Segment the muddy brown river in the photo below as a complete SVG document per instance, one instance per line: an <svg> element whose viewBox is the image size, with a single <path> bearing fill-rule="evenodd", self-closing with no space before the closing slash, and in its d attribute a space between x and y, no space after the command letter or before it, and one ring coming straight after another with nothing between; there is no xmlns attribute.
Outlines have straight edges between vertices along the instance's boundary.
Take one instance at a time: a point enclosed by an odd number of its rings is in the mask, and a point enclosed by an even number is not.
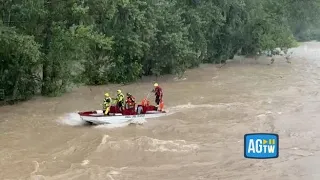
<svg viewBox="0 0 320 180"><path fill-rule="evenodd" d="M115 91L120 88L125 92L129 91L138 99L145 97L152 87L154 79L149 77L138 83L124 86L116 85L93 87L82 87L60 97L52 98L37 98L17 105L0 107L0 180L154 180L311 180L320 180L320 174L320 60L320 43L308 42L293 50L292 64L286 63L283 57L278 57L273 65L267 65L270 61L264 58L257 60L238 58L219 69L213 65L205 65L187 72L184 79L178 80L171 76L165 76L157 81L164 90L165 107L172 115L154 119L150 119L142 125L118 126L113 125L84 126L74 111L99 109L105 91L115 95ZM244 159L243 154L243 135L251 132L269 132L278 133L280 138L280 155L278 159L260 160Z"/></svg>

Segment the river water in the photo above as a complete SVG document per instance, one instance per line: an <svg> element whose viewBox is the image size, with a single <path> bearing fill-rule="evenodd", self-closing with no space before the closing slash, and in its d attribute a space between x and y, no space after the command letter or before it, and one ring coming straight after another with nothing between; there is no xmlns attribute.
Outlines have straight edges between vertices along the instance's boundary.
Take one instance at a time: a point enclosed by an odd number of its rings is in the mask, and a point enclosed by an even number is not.
<svg viewBox="0 0 320 180"><path fill-rule="evenodd" d="M103 125L97 126L82 126L79 117L71 112L99 109L104 93L108 91L113 94L119 87L125 92L129 91L139 99L145 97L153 84L152 78L145 78L141 82L125 86L115 85L92 87L82 87L60 97L52 98L37 98L17 105L0 107L0 179L7 180L31 179L36 180L190 180L256 180L260 179L299 180L318 180L320 176L320 113L320 96L318 92L320 87L320 43L309 42L291 50L294 52L291 64L286 63L282 57L278 57L273 65L268 65L269 60L262 58L258 60L238 58L221 68L213 65L205 65L187 72L184 79L178 80L169 75L157 80L164 90L166 110L173 112L169 116L148 120L142 125L134 125L119 127ZM280 137L280 155L278 159L262 160L244 159L243 154L243 134L253 132L269 132L278 133Z"/></svg>

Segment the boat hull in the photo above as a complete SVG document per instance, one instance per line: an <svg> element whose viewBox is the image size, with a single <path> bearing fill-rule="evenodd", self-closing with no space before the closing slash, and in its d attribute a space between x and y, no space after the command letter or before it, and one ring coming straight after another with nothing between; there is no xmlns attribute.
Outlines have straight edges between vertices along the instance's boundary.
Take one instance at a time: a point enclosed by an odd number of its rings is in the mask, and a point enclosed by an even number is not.
<svg viewBox="0 0 320 180"><path fill-rule="evenodd" d="M167 115L166 114L165 112L153 111L147 112L146 114L134 115L128 115L116 114L107 116L103 114L100 110L98 110L93 113L89 115L81 116L81 113L80 115L81 119L86 122L90 124L100 125L101 124L119 124L128 123L128 124L136 122L145 120L146 119L155 118L163 116Z"/></svg>

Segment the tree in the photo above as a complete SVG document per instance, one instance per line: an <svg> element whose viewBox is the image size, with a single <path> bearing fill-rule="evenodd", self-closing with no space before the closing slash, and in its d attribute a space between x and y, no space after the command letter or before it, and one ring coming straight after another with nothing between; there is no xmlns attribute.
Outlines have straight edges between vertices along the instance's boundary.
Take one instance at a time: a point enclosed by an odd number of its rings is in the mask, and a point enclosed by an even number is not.
<svg viewBox="0 0 320 180"><path fill-rule="evenodd" d="M34 0L24 1L0 0L1 19L0 28L0 41L3 45L0 49L1 64L0 69L1 80L0 85L6 92L7 96L16 99L25 99L39 92L43 95L52 96L58 95L68 90L72 85L81 83L93 85L112 83L127 83L135 81L143 75L183 74L186 69L196 67L202 63L223 63L241 50L243 54L255 54L259 51L272 49L276 47L290 47L294 45L295 41L294 37L303 40L320 37L315 28L319 26L320 0L299 1L295 0L201 0L170 1L162 0L138 0L134 1L124 0L66 0L62 1L54 0Z"/></svg>

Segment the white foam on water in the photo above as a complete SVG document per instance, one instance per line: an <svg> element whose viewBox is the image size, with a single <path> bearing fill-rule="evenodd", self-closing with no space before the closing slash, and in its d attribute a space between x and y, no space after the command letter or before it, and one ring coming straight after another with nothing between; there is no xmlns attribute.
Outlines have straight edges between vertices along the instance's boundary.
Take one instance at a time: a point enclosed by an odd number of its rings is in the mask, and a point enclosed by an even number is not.
<svg viewBox="0 0 320 180"><path fill-rule="evenodd" d="M85 166L89 164L91 162L88 160L83 160L81 164L83 166Z"/></svg>
<svg viewBox="0 0 320 180"><path fill-rule="evenodd" d="M120 171L112 170L111 171L107 173L107 178L108 176L110 180L116 180L112 177L115 176L119 175L122 173Z"/></svg>
<svg viewBox="0 0 320 180"><path fill-rule="evenodd" d="M188 79L186 77L180 78L176 77L172 80L177 81L184 81Z"/></svg>
<svg viewBox="0 0 320 180"><path fill-rule="evenodd" d="M147 122L144 118L140 118L142 119L135 119L129 122L117 124L104 124L95 126L95 128L102 129L108 129L119 128L126 127L126 126L134 124L135 125L142 125Z"/></svg>
<svg viewBox="0 0 320 180"><path fill-rule="evenodd" d="M148 139L148 144L150 147L150 148L145 150L145 151L156 152L188 152L193 151L199 149L199 146L195 144L186 144L188 143L184 140L162 140L151 138Z"/></svg>
<svg viewBox="0 0 320 180"><path fill-rule="evenodd" d="M111 136L107 135L104 135L101 141L100 145L102 145L106 143L108 138Z"/></svg>
<svg viewBox="0 0 320 180"><path fill-rule="evenodd" d="M94 128L103 129L109 129L118 128L125 127L129 125L129 123L123 123L121 124L103 124L95 126L94 127Z"/></svg>
<svg viewBox="0 0 320 180"><path fill-rule="evenodd" d="M236 106L243 106L246 104L240 103L236 103L238 102L232 103L227 103L211 104L203 104L195 105L190 102L187 104L179 105L172 107L167 108L171 111L171 113L179 112L178 111L186 109L205 108L219 108L223 107L223 108L227 107Z"/></svg>
<svg viewBox="0 0 320 180"><path fill-rule="evenodd" d="M39 167L40 167L39 163L37 161L33 161L34 165L35 166L34 171L31 172L31 175L33 175L39 171Z"/></svg>
<svg viewBox="0 0 320 180"><path fill-rule="evenodd" d="M119 175L121 173L118 171L113 171L115 170L111 171L107 174L112 175Z"/></svg>
<svg viewBox="0 0 320 180"><path fill-rule="evenodd" d="M66 170L52 176L36 175L31 175L30 178L32 180L58 180L75 179L84 178L81 176L88 177L89 174L89 179L92 179L115 180L120 178L122 173L120 172L127 168L127 167L118 168L112 167L102 167L98 166L88 165L79 169L76 164L72 164L70 168Z"/></svg>
<svg viewBox="0 0 320 180"><path fill-rule="evenodd" d="M85 123L81 118L79 114L77 113L69 113L59 118L58 122L66 125L75 126L84 125Z"/></svg>
<svg viewBox="0 0 320 180"><path fill-rule="evenodd" d="M31 175L30 178L32 180L46 180L47 178L45 176L41 175Z"/></svg>
<svg viewBox="0 0 320 180"><path fill-rule="evenodd" d="M139 119L135 119L130 122L130 124L134 124L141 125L147 122L145 118L141 118Z"/></svg>
<svg viewBox="0 0 320 180"><path fill-rule="evenodd" d="M189 143L184 140L162 140L144 136L141 137L118 141L114 141L110 140L107 142L102 146L96 149L100 151L107 148L110 149L118 150L125 149L135 149L140 151L141 150L148 152L168 152L183 153L188 152L195 151L199 149L199 147L197 144L193 144Z"/></svg>
<svg viewBox="0 0 320 180"><path fill-rule="evenodd" d="M99 152L102 148L103 150L104 143L105 145L110 138L110 136L105 134L102 138L101 143L97 146L97 150L95 150Z"/></svg>

